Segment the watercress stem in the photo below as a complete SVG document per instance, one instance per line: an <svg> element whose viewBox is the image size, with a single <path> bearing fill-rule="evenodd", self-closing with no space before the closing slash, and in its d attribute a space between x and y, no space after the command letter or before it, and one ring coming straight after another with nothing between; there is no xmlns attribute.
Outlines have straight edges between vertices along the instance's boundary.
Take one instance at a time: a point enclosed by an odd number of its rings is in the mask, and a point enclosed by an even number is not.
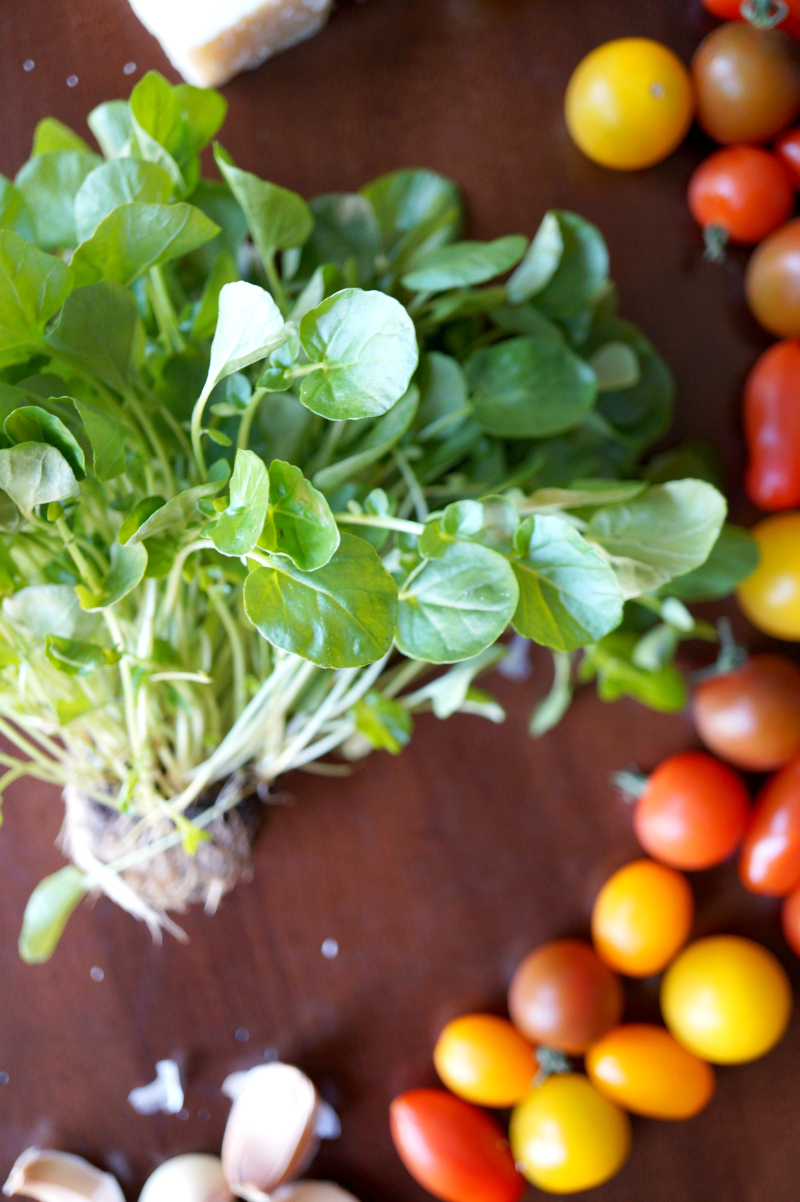
<svg viewBox="0 0 800 1202"><path fill-rule="evenodd" d="M404 453L399 448L395 448L393 456L407 486L409 495L413 500L418 520L424 523L428 516L428 508L423 491Z"/></svg>
<svg viewBox="0 0 800 1202"><path fill-rule="evenodd" d="M393 530L418 536L422 534L425 526L421 523L383 515L363 515L346 512L340 512L333 515L338 524L350 524L375 527L389 530Z"/></svg>
<svg viewBox="0 0 800 1202"><path fill-rule="evenodd" d="M242 449L246 449L248 445L251 427L256 411L261 400L266 394L267 390L263 388L257 388L254 392L241 418L237 441L237 448Z"/></svg>
<svg viewBox="0 0 800 1202"><path fill-rule="evenodd" d="M274 249L259 248L272 295L281 313L285 316L288 310L288 300L277 269Z"/></svg>
<svg viewBox="0 0 800 1202"><path fill-rule="evenodd" d="M93 566L86 560L76 542L73 534L63 516L57 519L55 524L67 550L76 566L84 583L95 593L100 592L102 588L102 583Z"/></svg>
<svg viewBox="0 0 800 1202"><path fill-rule="evenodd" d="M177 319L161 267L155 266L149 270L150 297L156 319L167 349L179 352L185 349L185 342L181 335L178 325Z"/></svg>

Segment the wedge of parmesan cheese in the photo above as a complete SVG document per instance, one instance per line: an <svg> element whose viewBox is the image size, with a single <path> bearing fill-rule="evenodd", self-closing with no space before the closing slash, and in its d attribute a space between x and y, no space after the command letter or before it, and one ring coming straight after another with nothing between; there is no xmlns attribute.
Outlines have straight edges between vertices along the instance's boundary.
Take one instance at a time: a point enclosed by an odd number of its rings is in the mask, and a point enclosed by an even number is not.
<svg viewBox="0 0 800 1202"><path fill-rule="evenodd" d="M213 87L222 84L241 71L256 67L272 55L316 33L326 23L333 0L129 0L134 12L160 43L170 61L188 83L202 87Z"/></svg>

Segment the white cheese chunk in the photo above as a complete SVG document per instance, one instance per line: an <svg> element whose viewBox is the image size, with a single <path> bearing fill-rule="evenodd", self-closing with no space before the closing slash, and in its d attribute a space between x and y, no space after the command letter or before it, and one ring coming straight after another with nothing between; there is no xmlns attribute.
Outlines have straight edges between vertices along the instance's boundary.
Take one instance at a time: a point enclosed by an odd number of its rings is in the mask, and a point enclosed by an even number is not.
<svg viewBox="0 0 800 1202"><path fill-rule="evenodd" d="M270 56L314 34L326 23L333 0L130 0L133 10L145 26L158 40L173 65L188 83L203 87L217 87L239 72L257 66Z"/></svg>

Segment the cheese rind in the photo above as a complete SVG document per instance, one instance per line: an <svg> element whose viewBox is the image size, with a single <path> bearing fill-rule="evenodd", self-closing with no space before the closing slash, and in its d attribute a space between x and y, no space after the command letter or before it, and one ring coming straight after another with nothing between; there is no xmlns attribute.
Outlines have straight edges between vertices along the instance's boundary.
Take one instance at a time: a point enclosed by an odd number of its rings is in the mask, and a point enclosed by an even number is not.
<svg viewBox="0 0 800 1202"><path fill-rule="evenodd" d="M187 82L202 87L220 86L242 70L254 68L274 54L316 33L327 22L333 0L130 0L133 10L148 30L157 38L170 61Z"/></svg>

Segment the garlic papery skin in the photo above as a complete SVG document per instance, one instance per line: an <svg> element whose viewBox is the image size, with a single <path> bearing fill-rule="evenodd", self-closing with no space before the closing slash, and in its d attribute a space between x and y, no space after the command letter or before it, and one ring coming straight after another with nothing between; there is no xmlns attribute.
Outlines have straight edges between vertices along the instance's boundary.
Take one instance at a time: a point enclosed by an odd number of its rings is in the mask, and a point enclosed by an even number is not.
<svg viewBox="0 0 800 1202"><path fill-rule="evenodd" d="M204 1154L187 1154L170 1159L157 1168L144 1185L138 1202L233 1202L233 1195L226 1182L221 1161L218 1157Z"/></svg>
<svg viewBox="0 0 800 1202"><path fill-rule="evenodd" d="M272 1202L358 1202L354 1195L331 1182L308 1180L302 1180L280 1187L272 1196Z"/></svg>
<svg viewBox="0 0 800 1202"><path fill-rule="evenodd" d="M243 1084L229 1116L222 1147L222 1162L227 1183L234 1194L248 1202L269 1202L269 1195L281 1185L298 1177L310 1162L318 1147L316 1128L319 1100L315 1087L308 1077L295 1067L276 1062L252 1069Z"/></svg>
<svg viewBox="0 0 800 1202"><path fill-rule="evenodd" d="M38 1202L125 1202L121 1188L113 1176L98 1169L80 1157L66 1153L32 1147L23 1152L15 1163L3 1188L3 1193L8 1196L20 1195Z"/></svg>

